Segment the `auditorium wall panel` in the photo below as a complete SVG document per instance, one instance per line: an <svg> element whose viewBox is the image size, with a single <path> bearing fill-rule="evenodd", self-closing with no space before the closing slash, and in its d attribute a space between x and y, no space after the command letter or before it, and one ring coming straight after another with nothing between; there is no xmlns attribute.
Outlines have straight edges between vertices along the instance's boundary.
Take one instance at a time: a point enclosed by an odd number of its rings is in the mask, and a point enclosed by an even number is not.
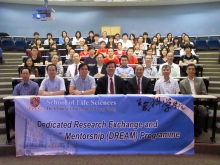
<svg viewBox="0 0 220 165"><path fill-rule="evenodd" d="M61 30L66 30L69 36L71 37L75 35L75 31L80 30L83 36L87 36L89 30L93 30L97 33L100 33L101 26L121 26L121 33L126 32L133 33L137 36L146 31L152 36L160 31L162 35L166 35L169 31L176 35L181 35L182 31L190 35L197 36L205 35L220 34L220 23L219 18L220 12L219 8L220 4L218 1L217 3L194 4L188 5L158 6L149 7L145 6L137 7L81 7L75 6L71 7L57 6L51 6L57 11L54 13L55 21L40 22L32 19L32 14L35 13L35 8L39 7L41 6L0 3L0 32L6 32L13 36L32 36L33 32L38 31L41 36L45 36L48 32L52 32L53 35L57 37L61 35Z"/></svg>

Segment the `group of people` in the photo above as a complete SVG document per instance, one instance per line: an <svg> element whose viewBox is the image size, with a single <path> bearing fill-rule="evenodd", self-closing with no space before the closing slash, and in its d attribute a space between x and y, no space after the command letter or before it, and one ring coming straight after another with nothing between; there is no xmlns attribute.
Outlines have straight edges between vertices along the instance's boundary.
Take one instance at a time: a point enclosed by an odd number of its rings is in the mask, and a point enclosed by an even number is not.
<svg viewBox="0 0 220 165"><path fill-rule="evenodd" d="M62 65L62 61L58 49L51 47L49 50L49 54L45 61L46 68L41 67L43 60L39 53L39 48L36 46L32 46L30 56L24 60L23 66L19 71L22 81L14 87L13 95L34 95L49 96L69 94L74 95L114 94L192 94L194 95L207 94L206 88L202 78L195 77L196 69L197 57L192 53L193 49L193 45L189 41L188 35L183 36L181 43L185 46L180 47L179 38L177 43L177 37L172 38L172 34L169 33L163 40L163 45L159 34L152 38L153 42L148 38L146 31L136 42L134 34L130 35L130 40L128 40L128 34L123 34L121 40L119 33L112 37L107 38L107 33L103 32L101 38L91 30L86 41L81 37L81 34L78 30L70 45L70 39L66 42L68 37L66 32L64 31L59 41L62 45L66 43L67 54L65 63L68 67L65 73ZM203 106L195 106L195 136L199 136L202 132L203 122L207 114L207 109ZM174 63L174 51L183 49L185 53L179 60L180 65L185 64L184 70L187 78L179 82L173 78L180 77L180 66ZM30 79L40 74L39 72L45 72L45 77L42 82L38 84ZM83 53L78 53L73 49L72 44L76 44L83 49ZM14 109L13 105L9 112L12 125L14 120ZM157 81L152 84L151 77L160 77ZM155 62L161 64L158 69L154 66ZM159 48L161 57L156 59ZM143 59L141 64L138 58L138 55ZM50 44L50 38L49 37L45 43ZM83 62L79 59L86 56ZM65 81L63 76L66 76Z"/></svg>

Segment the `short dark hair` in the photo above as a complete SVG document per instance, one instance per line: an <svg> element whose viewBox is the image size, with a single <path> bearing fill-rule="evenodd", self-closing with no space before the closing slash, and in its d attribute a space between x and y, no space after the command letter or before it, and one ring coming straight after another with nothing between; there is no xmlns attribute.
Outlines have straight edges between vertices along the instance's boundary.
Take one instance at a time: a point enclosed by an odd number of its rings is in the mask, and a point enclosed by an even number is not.
<svg viewBox="0 0 220 165"><path fill-rule="evenodd" d="M94 31L90 30L92 31L89 31L89 35L91 32L94 36Z"/></svg>
<svg viewBox="0 0 220 165"><path fill-rule="evenodd" d="M90 66L89 68L88 64L84 63L81 63L78 68L79 71L83 66L87 66L89 72L90 70Z"/></svg>
<svg viewBox="0 0 220 165"><path fill-rule="evenodd" d="M119 35L120 37L120 34L118 33L116 33L115 36Z"/></svg>
<svg viewBox="0 0 220 165"><path fill-rule="evenodd" d="M52 38L52 34L51 33L47 33L47 37L49 34Z"/></svg>
<svg viewBox="0 0 220 165"><path fill-rule="evenodd" d="M99 37L99 34L95 34L94 37Z"/></svg>
<svg viewBox="0 0 220 165"><path fill-rule="evenodd" d="M20 72L21 74L23 70L27 69L30 75L31 72L29 68L25 67L24 67L22 68L21 68Z"/></svg>
<svg viewBox="0 0 220 165"><path fill-rule="evenodd" d="M185 44L184 47L184 51L187 47L188 48L192 49L192 45L190 44Z"/></svg>
<svg viewBox="0 0 220 165"><path fill-rule="evenodd" d="M168 65L164 65L163 64L162 69L165 68L169 68L170 71L171 69L172 68Z"/></svg>
<svg viewBox="0 0 220 165"><path fill-rule="evenodd" d="M117 67L116 63L114 61L110 61L106 63L106 68L109 66L107 65L114 64L115 68Z"/></svg>
<svg viewBox="0 0 220 165"><path fill-rule="evenodd" d="M122 55L120 59L120 62L122 58L126 58L128 61L128 59L127 55Z"/></svg>
<svg viewBox="0 0 220 165"><path fill-rule="evenodd" d="M94 57L97 58L97 56L102 55L103 59L105 58L103 54L101 53L99 53Z"/></svg>
<svg viewBox="0 0 220 165"><path fill-rule="evenodd" d="M148 35L148 33L146 32L144 32L143 35Z"/></svg>
<svg viewBox="0 0 220 165"><path fill-rule="evenodd" d="M174 46L174 44L173 43L169 43L168 45L168 49L170 46Z"/></svg>
<svg viewBox="0 0 220 165"><path fill-rule="evenodd" d="M49 52L57 51L55 48L51 48L50 47Z"/></svg>
<svg viewBox="0 0 220 165"><path fill-rule="evenodd" d="M94 49L95 51L95 47L91 46L89 46L88 51L92 49Z"/></svg>
<svg viewBox="0 0 220 165"><path fill-rule="evenodd" d="M105 41L101 41L100 44L101 46L102 43L106 44L106 42Z"/></svg>
<svg viewBox="0 0 220 165"><path fill-rule="evenodd" d="M34 32L33 36L38 35L39 37L39 33L38 32Z"/></svg>
<svg viewBox="0 0 220 165"><path fill-rule="evenodd" d="M137 64L135 68L136 71L137 66L142 66L142 67L144 71L144 66L140 64Z"/></svg>
<svg viewBox="0 0 220 165"><path fill-rule="evenodd" d="M133 50L134 51L133 47L129 47L127 50L128 53L128 50Z"/></svg>
<svg viewBox="0 0 220 165"><path fill-rule="evenodd" d="M153 51L153 50L150 46L147 50L148 53L149 50Z"/></svg>
<svg viewBox="0 0 220 165"><path fill-rule="evenodd" d="M48 68L51 66L54 66L56 71L57 71L57 66L54 64L50 64L48 65L47 65L46 69L48 72Z"/></svg>
<svg viewBox="0 0 220 165"><path fill-rule="evenodd" d="M122 38L125 34L128 38L128 34L127 33L123 33L122 36Z"/></svg>
<svg viewBox="0 0 220 165"><path fill-rule="evenodd" d="M189 64L186 66L186 70L189 68L187 67L193 66L195 69L196 71L196 65L194 64Z"/></svg>
<svg viewBox="0 0 220 165"><path fill-rule="evenodd" d="M31 50L36 49L38 50L38 47L37 46L33 46L32 48L31 46Z"/></svg>

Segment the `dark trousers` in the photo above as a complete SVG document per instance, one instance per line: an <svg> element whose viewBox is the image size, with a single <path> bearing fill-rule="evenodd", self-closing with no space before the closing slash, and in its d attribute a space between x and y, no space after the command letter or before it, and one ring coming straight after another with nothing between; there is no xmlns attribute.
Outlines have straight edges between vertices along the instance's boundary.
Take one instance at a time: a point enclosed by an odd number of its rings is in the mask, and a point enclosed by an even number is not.
<svg viewBox="0 0 220 165"><path fill-rule="evenodd" d="M202 128L204 127L204 123L206 119L207 115L207 108L205 106L201 105L197 106L194 106L194 129L195 133L199 134L199 136L202 132Z"/></svg>

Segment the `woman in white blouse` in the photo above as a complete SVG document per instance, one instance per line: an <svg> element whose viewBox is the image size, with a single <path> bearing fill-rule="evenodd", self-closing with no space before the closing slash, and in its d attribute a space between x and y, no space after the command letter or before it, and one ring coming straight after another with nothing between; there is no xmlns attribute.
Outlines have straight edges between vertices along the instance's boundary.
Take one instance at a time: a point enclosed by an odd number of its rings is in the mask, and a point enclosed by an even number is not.
<svg viewBox="0 0 220 165"><path fill-rule="evenodd" d="M75 36L74 38L73 36L72 45L80 45L80 39L83 39L81 35L81 32L80 31L76 31Z"/></svg>

